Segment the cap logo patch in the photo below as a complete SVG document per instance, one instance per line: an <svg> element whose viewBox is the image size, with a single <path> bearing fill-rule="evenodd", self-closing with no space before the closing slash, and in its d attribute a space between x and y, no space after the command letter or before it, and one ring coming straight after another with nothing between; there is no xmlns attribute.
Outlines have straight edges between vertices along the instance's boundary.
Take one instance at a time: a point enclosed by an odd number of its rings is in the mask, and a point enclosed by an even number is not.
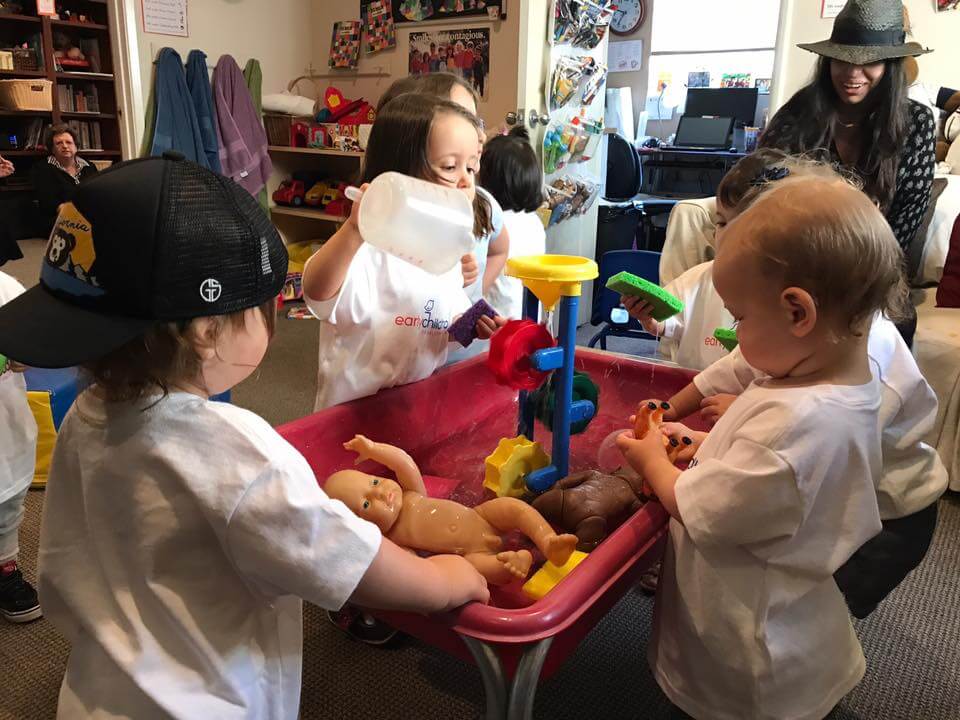
<svg viewBox="0 0 960 720"><path fill-rule="evenodd" d="M66 203L62 207L50 236L46 253L46 259L49 264L90 285L98 286L94 268L96 257L92 234L92 225L79 211L73 203Z"/></svg>
<svg viewBox="0 0 960 720"><path fill-rule="evenodd" d="M219 299L222 293L222 286L216 279L208 278L201 283L200 290L200 294L203 300L209 303L214 303Z"/></svg>

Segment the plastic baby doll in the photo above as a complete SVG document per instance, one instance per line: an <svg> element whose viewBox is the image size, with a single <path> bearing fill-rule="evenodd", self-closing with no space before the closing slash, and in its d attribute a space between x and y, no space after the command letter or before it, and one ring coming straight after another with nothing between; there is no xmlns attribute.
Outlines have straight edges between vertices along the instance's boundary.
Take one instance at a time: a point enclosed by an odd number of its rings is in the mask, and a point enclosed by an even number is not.
<svg viewBox="0 0 960 720"><path fill-rule="evenodd" d="M375 524L392 542L412 550L463 555L491 584L501 585L526 577L534 560L529 550L505 550L501 535L513 531L519 531L532 540L548 560L559 566L568 560L578 541L575 535L558 535L535 509L518 499L506 497L497 498L471 508L452 501L428 497L420 471L410 456L401 449L358 435L343 446L358 454L358 463L371 458L396 473L396 481L352 470L339 471L328 478L323 490L331 497L342 501L358 516Z"/></svg>

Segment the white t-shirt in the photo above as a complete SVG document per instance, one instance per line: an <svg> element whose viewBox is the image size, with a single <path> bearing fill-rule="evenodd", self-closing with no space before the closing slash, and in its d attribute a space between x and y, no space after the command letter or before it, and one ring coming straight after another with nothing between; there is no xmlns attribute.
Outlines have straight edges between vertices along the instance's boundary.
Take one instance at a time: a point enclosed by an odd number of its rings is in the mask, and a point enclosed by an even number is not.
<svg viewBox="0 0 960 720"><path fill-rule="evenodd" d="M307 306L320 320L318 382L315 411L376 393L381 389L414 382L429 376L446 362L449 341L447 329L453 320L472 305L463 289L462 269L459 264L443 275L434 275L365 243L357 251L338 295L326 301L315 301L304 295Z"/></svg>
<svg viewBox="0 0 960 720"><path fill-rule="evenodd" d="M35 468L37 426L27 400L25 380L22 373L14 373L9 370L0 374L0 504L26 489L32 481ZM15 279L0 271L0 307L24 292L24 287Z"/></svg>
<svg viewBox="0 0 960 720"><path fill-rule="evenodd" d="M649 658L659 684L674 703L694 717L728 720L748 718L820 719L862 679L866 664L844 600L831 575L865 542L881 529L872 477L881 460L876 428L880 392L875 381L862 386L820 386L780 389L761 378L738 397L701 445L690 468L679 475L675 495L682 523L671 519L669 544L661 572Z"/></svg>
<svg viewBox="0 0 960 720"><path fill-rule="evenodd" d="M72 644L60 695L58 718L211 718L272 720L297 718L301 683L303 599L336 610L349 598L380 548L380 531L322 492L306 460L261 418L241 408L176 392L144 410L129 404L105 404L88 390L79 397L60 429L46 493L39 557L39 592L45 615Z"/></svg>
<svg viewBox="0 0 960 720"><path fill-rule="evenodd" d="M723 301L715 290L712 279L713 260L690 268L663 288L684 302L684 311L665 320L660 352L668 354L670 360L686 368L702 370L729 353L714 337L714 332L718 327L729 328L733 326L733 316L725 309Z"/></svg>
<svg viewBox="0 0 960 720"><path fill-rule="evenodd" d="M504 226L509 231L510 243L508 257L519 257L546 254L546 236L542 221L535 212L503 211ZM522 283L519 279L507 276L503 270L489 290L487 299L493 308L503 317L513 319L521 319L524 291Z"/></svg>
<svg viewBox="0 0 960 720"><path fill-rule="evenodd" d="M923 441L934 426L938 408L937 398L921 373L910 351L895 325L886 318L879 317L872 323L868 339L868 351L874 376L879 380L881 392L880 422L882 454L882 470L875 480L881 518L885 520L899 518L916 513L934 503L947 490L948 473L936 450ZM704 397L721 393L738 394L763 373L751 367L737 347L729 356L709 367L693 379L695 384Z"/></svg>

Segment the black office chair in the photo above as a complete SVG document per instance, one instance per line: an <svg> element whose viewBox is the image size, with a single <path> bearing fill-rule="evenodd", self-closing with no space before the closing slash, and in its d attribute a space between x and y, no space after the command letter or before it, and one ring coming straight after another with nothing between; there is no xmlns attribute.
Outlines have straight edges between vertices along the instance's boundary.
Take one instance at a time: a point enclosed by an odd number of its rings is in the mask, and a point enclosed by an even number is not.
<svg viewBox="0 0 960 720"><path fill-rule="evenodd" d="M594 347L599 343L601 349L606 350L606 338L611 336L641 339L659 339L645 331L637 320L629 316L620 303L620 295L604 286L610 277L622 271L626 271L659 285L659 271L660 253L640 250L621 250L608 252L601 257L599 267L599 276L595 283L600 289L599 302L595 302L591 322L594 326L604 324L599 332L589 340L588 347Z"/></svg>

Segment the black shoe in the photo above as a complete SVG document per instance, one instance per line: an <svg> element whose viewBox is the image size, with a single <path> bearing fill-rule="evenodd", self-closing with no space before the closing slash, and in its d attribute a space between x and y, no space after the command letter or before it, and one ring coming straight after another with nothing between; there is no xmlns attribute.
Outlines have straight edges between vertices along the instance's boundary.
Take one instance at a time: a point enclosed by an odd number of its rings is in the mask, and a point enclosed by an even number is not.
<svg viewBox="0 0 960 720"><path fill-rule="evenodd" d="M24 579L20 570L14 564L14 570L0 575L0 613L7 621L15 623L26 623L42 617L42 612L35 589Z"/></svg>
<svg viewBox="0 0 960 720"><path fill-rule="evenodd" d="M327 611L328 620L336 627L353 639L371 645L385 645L395 638L399 634L397 630L378 620L349 606L346 606L339 611Z"/></svg>

